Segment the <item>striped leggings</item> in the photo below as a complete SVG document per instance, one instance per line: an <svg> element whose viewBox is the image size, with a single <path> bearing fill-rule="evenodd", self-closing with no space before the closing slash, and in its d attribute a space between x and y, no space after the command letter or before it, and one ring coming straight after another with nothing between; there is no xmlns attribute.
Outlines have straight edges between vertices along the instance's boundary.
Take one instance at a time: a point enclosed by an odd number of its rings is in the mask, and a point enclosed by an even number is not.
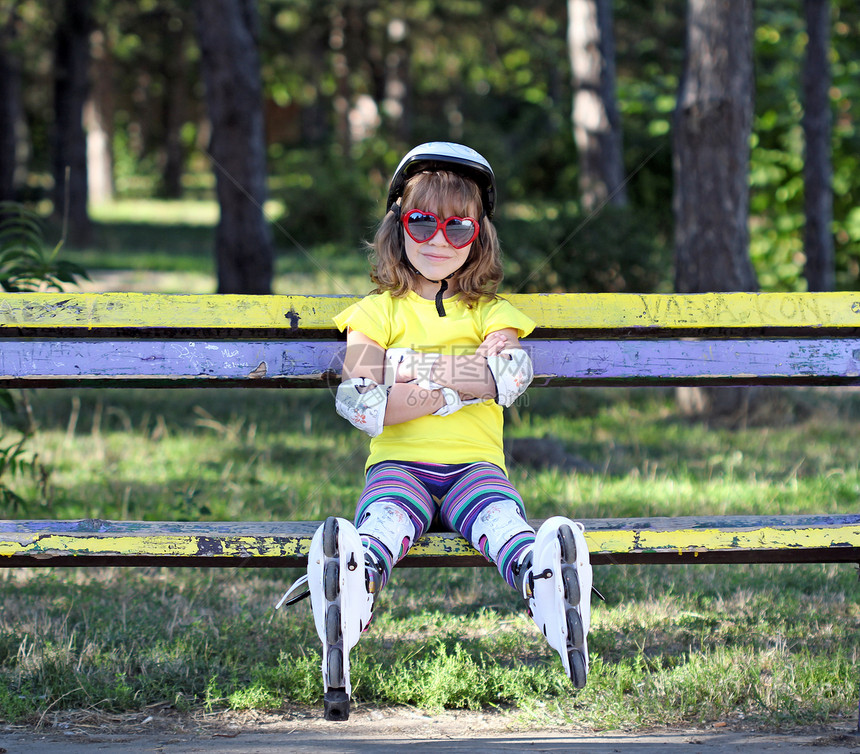
<svg viewBox="0 0 860 754"><path fill-rule="evenodd" d="M364 544L376 558L383 571L382 584L387 582L394 564L405 556L414 541L428 530L437 514L445 528L458 532L490 561L495 563L506 582L514 587L513 567L535 540L535 531L527 522L521 497L500 468L490 463L441 464L389 461L374 465L368 470L365 488L357 505L355 522Z"/></svg>

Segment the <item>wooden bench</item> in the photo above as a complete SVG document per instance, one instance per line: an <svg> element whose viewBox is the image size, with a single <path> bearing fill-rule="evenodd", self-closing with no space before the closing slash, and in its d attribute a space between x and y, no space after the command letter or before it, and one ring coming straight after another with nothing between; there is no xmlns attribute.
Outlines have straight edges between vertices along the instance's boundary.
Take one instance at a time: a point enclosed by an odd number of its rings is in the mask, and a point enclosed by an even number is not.
<svg viewBox="0 0 860 754"><path fill-rule="evenodd" d="M22 388L93 386L319 388L337 385L344 345L330 318L357 299L337 296L227 296L223 295L65 294L0 294L0 386ZM508 298L538 323L535 333L523 342L532 355L536 375L533 388L573 385L860 385L860 293L691 295L575 294L512 295ZM133 522L82 520L78 521L0 521L0 566L136 565L219 566L303 566L311 535L320 522ZM746 516L585 520L593 563L860 562L860 513L836 515ZM438 532L419 539L403 565L485 565L485 561L458 535Z"/></svg>

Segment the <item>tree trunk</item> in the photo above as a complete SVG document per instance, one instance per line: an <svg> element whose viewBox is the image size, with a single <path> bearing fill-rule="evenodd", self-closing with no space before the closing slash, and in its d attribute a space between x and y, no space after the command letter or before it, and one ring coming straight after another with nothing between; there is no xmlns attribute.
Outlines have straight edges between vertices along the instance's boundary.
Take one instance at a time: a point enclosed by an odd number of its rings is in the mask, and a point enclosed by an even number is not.
<svg viewBox="0 0 860 754"><path fill-rule="evenodd" d="M195 0L196 27L209 116L212 126L210 154L215 169L217 192L221 214L216 236L216 255L219 293L271 294L273 267L272 240L262 209L266 194L266 156L258 41L257 10L253 0Z"/></svg>
<svg viewBox="0 0 860 754"><path fill-rule="evenodd" d="M606 202L619 206L627 205L627 194L624 185L624 174L620 117L616 106L615 89L615 57L611 0L568 0L568 47L571 64L574 95L572 115L572 125L580 163L580 190L584 207L589 211Z"/></svg>
<svg viewBox="0 0 860 754"><path fill-rule="evenodd" d="M805 191L805 274L809 291L833 291L835 286L835 272L834 241L831 229L833 214L833 200L831 182L830 142L831 136L831 109L829 95L831 77L828 57L830 46L830 0L805 0L804 5L808 35L807 54L803 73L805 154L804 167Z"/></svg>
<svg viewBox="0 0 860 754"><path fill-rule="evenodd" d="M674 142L676 290L681 293L716 291L752 291L757 289L757 279L748 255L749 149L753 110L752 15L751 0L688 0L686 63L678 97Z"/></svg>
<svg viewBox="0 0 860 754"><path fill-rule="evenodd" d="M183 192L182 179L184 168L185 157L181 136L181 132L185 119L188 92L185 57L186 29L185 19L166 12L162 15L163 31L162 77L164 82L164 89L162 103L162 122L164 137L161 190L161 194L167 198L180 198Z"/></svg>
<svg viewBox="0 0 860 754"><path fill-rule="evenodd" d="M84 108L84 119L87 136L88 187L90 200L94 203L110 201L114 196L113 161L113 129L112 116L114 112L112 64L103 33L93 33L93 78L91 94Z"/></svg>
<svg viewBox="0 0 860 754"><path fill-rule="evenodd" d="M87 210L88 195L87 140L83 125L84 108L89 92L89 75L90 57L89 38L92 27L91 0L65 0L61 19L57 27L55 53L53 159L54 193L54 210L56 215L68 218L68 242L74 245L82 245L90 242L92 229Z"/></svg>
<svg viewBox="0 0 860 754"><path fill-rule="evenodd" d="M330 98L325 92L325 82L328 71L328 56L330 36L330 21L328 15L320 4L315 4L309 11L309 23L306 44L307 53L311 63L308 83L315 93L313 101L301 109L301 141L314 148L328 143L330 130L329 114L333 108Z"/></svg>
<svg viewBox="0 0 860 754"><path fill-rule="evenodd" d="M19 62L10 50L10 42L14 39L16 18L14 12L0 30L0 201L13 201L16 197L16 171L18 160L18 131L22 109L21 86L21 70Z"/></svg>
<svg viewBox="0 0 860 754"><path fill-rule="evenodd" d="M349 63L346 52L346 37L349 32L346 19L340 7L332 10L330 22L329 46L332 52L331 61L333 74L335 81L335 93L333 101L335 118L335 131L339 148L343 155L349 155L351 143L350 138L349 114L351 95Z"/></svg>
<svg viewBox="0 0 860 754"><path fill-rule="evenodd" d="M713 291L756 291L758 282L748 254L749 148L753 113L752 0L689 0L688 8L685 68L678 96L674 141L675 283L678 293L695 293ZM740 417L749 404L749 393L743 388L687 388L679 390L679 405L683 412L696 415Z"/></svg>

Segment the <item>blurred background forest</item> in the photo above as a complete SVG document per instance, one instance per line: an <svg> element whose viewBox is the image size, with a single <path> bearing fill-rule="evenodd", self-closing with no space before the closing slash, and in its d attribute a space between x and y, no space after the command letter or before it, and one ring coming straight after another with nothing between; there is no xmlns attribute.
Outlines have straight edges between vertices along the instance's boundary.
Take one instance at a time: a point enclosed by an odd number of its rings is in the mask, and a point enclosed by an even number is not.
<svg viewBox="0 0 860 754"><path fill-rule="evenodd" d="M485 154L497 172L501 203L498 220L511 283L525 290L653 292L673 290L673 133L688 36L688 0L595 0L599 12L611 12L612 47L605 49L612 79L622 181L606 195L589 196L583 182L584 160L571 123L576 92L587 84L573 75L570 24L574 1L551 0L517 3L494 0L273 0L197 3L187 0L0 0L0 131L4 132L2 198L27 202L56 217L63 202L62 174L71 164L70 194L84 193L84 210L120 199L213 199L218 171L232 172L212 145L212 93L222 85L247 113L241 99L258 84L245 82L248 68L219 83L202 70L203 29L231 4L250 14L246 47L257 49L266 185L257 193L237 167L233 177L249 203L266 200L274 253L283 267L309 249L354 253L379 219L389 176L405 151L424 140L452 140L469 144ZM808 39L808 5L823 8L827 34L825 95L829 129L832 217L823 218L833 242L836 289L854 289L860 277L860 131L860 6L853 0L759 0L750 11L754 90L748 166L748 249L760 290L805 290L804 111L803 81ZM63 98L79 98L86 145L85 165L77 167L61 143L74 133ZM99 234L71 212L70 247L98 246Z"/></svg>

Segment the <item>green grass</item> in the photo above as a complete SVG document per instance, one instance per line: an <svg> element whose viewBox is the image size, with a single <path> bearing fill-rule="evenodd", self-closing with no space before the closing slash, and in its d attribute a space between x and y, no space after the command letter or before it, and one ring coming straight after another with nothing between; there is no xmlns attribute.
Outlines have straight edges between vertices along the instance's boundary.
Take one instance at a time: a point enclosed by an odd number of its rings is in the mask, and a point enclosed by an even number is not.
<svg viewBox="0 0 860 754"><path fill-rule="evenodd" d="M353 654L354 695L360 704L506 710L518 725L565 725L599 730L724 721L773 727L857 720L860 589L854 565L599 566L594 580L608 601L595 603L590 641L592 667L587 688L575 694L563 676L559 660L521 610L521 603L492 568L397 569L381 598L374 623ZM35 721L48 712L83 708L121 713L163 703L181 710L271 709L297 704L321 706L320 650L307 602L276 613L272 606L299 572L261 569L44 569L0 570L0 721ZM29 419L39 428L27 447L38 456L34 474L7 480L24 501L2 512L4 518L66 518L260 520L320 519L330 514L351 516L361 485L367 439L336 416L328 390L94 390L31 391ZM507 412L507 436L529 447L539 440L553 444L558 465L542 466L543 455L510 465L511 477L524 496L530 516L615 517L661 515L855 512L860 494L860 394L836 390L783 390L761 395L746 427L739 429L691 423L677 416L671 390L553 389L527 392L527 404ZM128 275L137 290L213 291L211 248L215 215L211 203L149 203L110 206L96 212L97 242L92 249L68 250L69 257L93 269ZM279 240L277 292L360 293L368 289L363 253L320 247L302 251ZM6 415L0 433L6 445L18 435ZM95 285L105 289L106 272L95 272Z"/></svg>
<svg viewBox="0 0 860 754"><path fill-rule="evenodd" d="M733 721L773 727L851 719L856 710L860 607L856 568L848 565L600 566L594 579L609 601L595 604L590 646L593 666L586 690L573 694L556 657L524 614L517 598L492 569L398 569L382 596L374 623L354 653L353 682L358 703L441 709L503 709L524 725L564 723L594 729ZM272 605L298 572L291 570L46 569L2 572L0 628L0 719L35 720L47 709L93 707L114 713L166 702L181 709L279 709L285 704L320 704L319 649L307 602L276 614ZM366 441L335 416L328 391L62 391L31 393L31 411L39 431L31 445L47 468L47 480L18 479L15 489L29 501L15 517L250 520L317 519L331 513L350 516L360 489ZM527 501L530 515L610 516L855 511L860 484L858 396L821 391L784 391L771 398L769 421L738 430L692 424L676 417L668 390L559 390L530 392L530 403L511 415L510 435L521 438L551 438L593 471L577 472L514 465L510 473Z"/></svg>
<svg viewBox="0 0 860 754"><path fill-rule="evenodd" d="M91 271L95 284L84 288L149 290L167 293L202 293L215 291L214 248L218 211L217 203L213 201L134 200L112 202L91 208L94 230L93 244L83 248L66 248L64 256ZM353 249L331 244L311 245L303 241L300 230L288 227L279 219L284 208L278 201L269 201L264 209L270 221L275 257L274 292L281 294L312 291L319 294L365 294L370 288L367 259L359 238ZM60 227L51 227L47 239L54 243L60 236ZM108 273L124 273L121 284L112 283Z"/></svg>

